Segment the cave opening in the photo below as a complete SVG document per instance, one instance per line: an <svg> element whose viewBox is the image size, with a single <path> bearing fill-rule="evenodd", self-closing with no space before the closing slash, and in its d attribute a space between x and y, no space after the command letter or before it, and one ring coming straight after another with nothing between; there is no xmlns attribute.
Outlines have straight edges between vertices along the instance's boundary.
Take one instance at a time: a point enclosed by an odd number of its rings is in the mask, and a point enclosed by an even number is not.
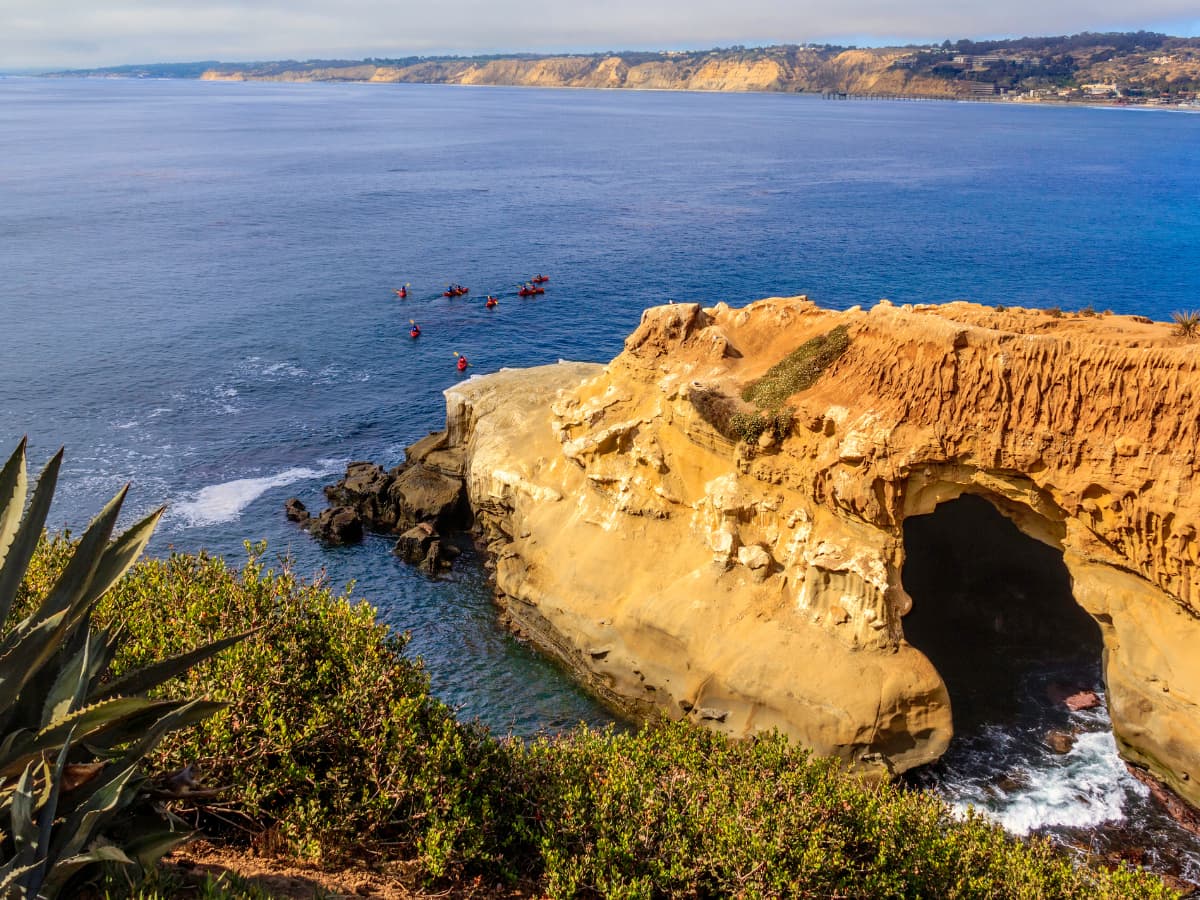
<svg viewBox="0 0 1200 900"><path fill-rule="evenodd" d="M951 701L956 739L989 726L1024 723L1036 729L1052 728L1068 719L1064 698L1078 691L1102 691L1102 637L1097 623L1073 600L1069 574L1059 551L1023 533L987 500L968 494L937 506L931 514L909 517L904 524L905 561L901 579L913 602L902 623L906 639L928 657L946 682Z"/></svg>

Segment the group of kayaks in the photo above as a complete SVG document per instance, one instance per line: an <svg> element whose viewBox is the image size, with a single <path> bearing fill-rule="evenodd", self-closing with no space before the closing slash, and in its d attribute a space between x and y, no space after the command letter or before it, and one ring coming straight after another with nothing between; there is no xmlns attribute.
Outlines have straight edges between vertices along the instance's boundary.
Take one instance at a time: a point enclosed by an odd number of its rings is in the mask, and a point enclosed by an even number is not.
<svg viewBox="0 0 1200 900"><path fill-rule="evenodd" d="M540 273L518 287L516 292L519 297L527 297L545 294L544 284L550 280L549 276ZM469 294L470 288L457 283L447 285L446 290L442 292L442 297L453 298L461 297ZM464 372L470 364L465 356L455 350L456 366L459 372ZM400 288L393 289L398 299L408 299L410 283L406 283ZM421 336L420 326L410 318L410 337L415 340ZM498 306L498 298L488 294L484 304L489 310Z"/></svg>
<svg viewBox="0 0 1200 900"><path fill-rule="evenodd" d="M517 287L516 296L526 297L545 294L545 288L541 286L550 280L549 275L539 274ZM448 298L455 298L465 296L470 292L470 287L455 283L447 286L446 290L442 292L442 296ZM398 299L408 299L410 286L407 282L403 287L393 290ZM494 308L498 303L498 299L494 296L489 294L486 298L485 305L489 308Z"/></svg>

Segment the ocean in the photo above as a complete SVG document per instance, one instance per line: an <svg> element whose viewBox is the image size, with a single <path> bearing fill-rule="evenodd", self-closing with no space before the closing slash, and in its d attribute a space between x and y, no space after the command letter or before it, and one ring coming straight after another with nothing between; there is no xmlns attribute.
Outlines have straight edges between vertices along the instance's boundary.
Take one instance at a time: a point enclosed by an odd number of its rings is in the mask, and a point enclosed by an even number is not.
<svg viewBox="0 0 1200 900"><path fill-rule="evenodd" d="M467 354L474 374L569 359L605 361L617 354L645 308L672 300L740 305L765 296L805 294L825 307L967 299L988 304L1109 310L1161 318L1200 304L1200 114L965 103L837 102L796 95L586 91L405 85L207 83L198 81L0 78L0 435L10 448L25 433L37 466L63 443L68 451L52 523L78 530L125 481L133 482L128 518L166 502L170 508L149 552L208 549L238 563L246 541L266 540L271 555L369 600L427 662L437 695L499 731L523 735L611 719L551 665L497 627L482 562L470 553L447 578L433 582L395 560L382 536L354 548L322 549L284 519L282 502L291 495L320 508L322 490L354 459L397 465L405 446L443 424L443 390L459 380L453 353ZM1172 868L1200 881L1200 850L1159 823L1143 790L1123 771L1103 716L1091 713L1090 737L1064 756L1004 757L1005 735L970 746L939 778L950 800L984 807L1016 833L1059 828L1095 835L1124 823L1154 823L1138 840L1183 846ZM1028 771L1013 792L998 791L982 760ZM544 297L519 300L514 288L539 271L551 275ZM467 300L441 297L452 281L471 287ZM424 329L419 342L407 337L410 319ZM494 311L481 306L487 292L501 298Z"/></svg>

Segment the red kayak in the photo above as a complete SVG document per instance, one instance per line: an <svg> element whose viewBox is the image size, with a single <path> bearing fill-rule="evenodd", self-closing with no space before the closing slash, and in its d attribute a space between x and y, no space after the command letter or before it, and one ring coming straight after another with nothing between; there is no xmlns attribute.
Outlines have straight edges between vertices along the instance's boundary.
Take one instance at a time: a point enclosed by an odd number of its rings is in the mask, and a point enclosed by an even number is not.
<svg viewBox="0 0 1200 900"><path fill-rule="evenodd" d="M549 276L540 274L531 279L533 284L544 284L550 280Z"/></svg>
<svg viewBox="0 0 1200 900"><path fill-rule="evenodd" d="M455 297L462 296L469 293L469 288L461 286L453 286L443 292L443 296L448 297Z"/></svg>
<svg viewBox="0 0 1200 900"><path fill-rule="evenodd" d="M521 288L517 292L518 296L525 297L544 294L546 289L538 287L526 286Z"/></svg>

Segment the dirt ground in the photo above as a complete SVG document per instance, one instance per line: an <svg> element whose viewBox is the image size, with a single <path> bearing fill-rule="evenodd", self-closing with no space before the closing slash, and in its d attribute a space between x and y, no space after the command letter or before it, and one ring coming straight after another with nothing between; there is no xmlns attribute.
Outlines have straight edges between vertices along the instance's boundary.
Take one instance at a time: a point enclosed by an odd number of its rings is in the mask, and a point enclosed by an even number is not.
<svg viewBox="0 0 1200 900"><path fill-rule="evenodd" d="M457 883L441 890L429 892L421 890L412 865L403 862L387 864L376 869L360 865L342 869L326 870L285 858L256 855L240 849L223 847L203 841L193 841L163 859L163 866L187 881L198 881L206 875L218 877L223 873L230 872L253 882L281 900L335 900L339 898L369 897L378 900L425 900L432 897L453 900L524 900L541 896L534 884L508 888L485 884L479 881Z"/></svg>

